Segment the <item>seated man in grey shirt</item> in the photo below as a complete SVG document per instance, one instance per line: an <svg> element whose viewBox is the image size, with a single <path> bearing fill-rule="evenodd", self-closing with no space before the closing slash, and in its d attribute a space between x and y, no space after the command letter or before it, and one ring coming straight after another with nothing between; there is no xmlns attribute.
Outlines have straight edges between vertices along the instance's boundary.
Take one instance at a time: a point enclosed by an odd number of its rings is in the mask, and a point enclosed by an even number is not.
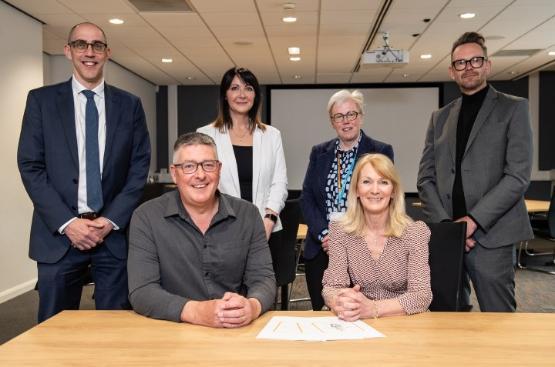
<svg viewBox="0 0 555 367"><path fill-rule="evenodd" d="M174 146L173 163L169 169L178 189L145 203L135 211L130 224L128 267L130 302L136 312L154 318L185 322L213 327L240 327L248 324L270 308L274 300L276 289L271 257L265 234L263 223L256 207L250 203L218 192L221 164L218 160L215 143L209 136L201 133L188 133L179 137Z"/></svg>

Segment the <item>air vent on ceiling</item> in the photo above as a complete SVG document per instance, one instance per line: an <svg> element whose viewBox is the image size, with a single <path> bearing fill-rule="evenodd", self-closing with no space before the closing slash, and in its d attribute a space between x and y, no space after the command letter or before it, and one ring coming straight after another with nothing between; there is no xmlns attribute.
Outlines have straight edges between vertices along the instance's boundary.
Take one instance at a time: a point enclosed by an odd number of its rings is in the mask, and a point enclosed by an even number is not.
<svg viewBox="0 0 555 367"><path fill-rule="evenodd" d="M194 11L192 7L187 0L128 0L132 5L136 7L139 12L192 12Z"/></svg>
<svg viewBox="0 0 555 367"><path fill-rule="evenodd" d="M528 57L533 55L540 51L542 51L542 49L517 49L513 50L501 50L493 54L492 56L497 57Z"/></svg>

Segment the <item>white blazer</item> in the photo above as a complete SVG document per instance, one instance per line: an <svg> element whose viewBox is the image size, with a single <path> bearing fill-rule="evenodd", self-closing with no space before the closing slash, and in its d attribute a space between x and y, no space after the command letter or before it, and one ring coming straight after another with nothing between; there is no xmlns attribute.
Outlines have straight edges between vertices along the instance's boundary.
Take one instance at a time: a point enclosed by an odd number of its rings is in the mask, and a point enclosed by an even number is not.
<svg viewBox="0 0 555 367"><path fill-rule="evenodd" d="M279 214L283 208L288 194L287 187L287 173L280 131L272 126L266 125L265 132L256 127L253 136L253 184L252 191L253 204L257 206L262 217L264 217L266 207ZM241 197L236 159L228 132L222 133L211 124L198 128L197 131L211 136L216 143L219 159L222 163L222 167L219 185L219 191L237 197ZM273 230L274 232L283 229L278 215L278 220Z"/></svg>

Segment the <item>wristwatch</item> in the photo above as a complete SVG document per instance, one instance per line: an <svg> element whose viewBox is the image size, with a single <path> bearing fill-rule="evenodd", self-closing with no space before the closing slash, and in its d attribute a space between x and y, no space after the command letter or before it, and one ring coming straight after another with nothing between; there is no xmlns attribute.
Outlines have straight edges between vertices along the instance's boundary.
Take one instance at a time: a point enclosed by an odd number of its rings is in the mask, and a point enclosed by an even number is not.
<svg viewBox="0 0 555 367"><path fill-rule="evenodd" d="M266 213L268 214L265 214L264 218L268 218L269 219L275 223L277 222L278 218L276 215L270 213Z"/></svg>

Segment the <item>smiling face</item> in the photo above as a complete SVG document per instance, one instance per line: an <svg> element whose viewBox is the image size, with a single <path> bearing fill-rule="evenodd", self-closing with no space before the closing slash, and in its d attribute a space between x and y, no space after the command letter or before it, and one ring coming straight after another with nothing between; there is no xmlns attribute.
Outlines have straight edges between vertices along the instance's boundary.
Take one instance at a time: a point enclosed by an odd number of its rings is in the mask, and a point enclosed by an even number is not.
<svg viewBox="0 0 555 367"><path fill-rule="evenodd" d="M111 53L108 47L103 52L97 53L89 45L85 51L80 51L67 44L64 48L65 56L72 61L73 67L73 74L82 85L91 90L100 83L103 77L103 69L104 65L109 58ZM102 32L99 28L92 24L85 23L77 26L72 33L70 38L70 42L77 40L82 40L88 43L92 43L96 41L106 42Z"/></svg>
<svg viewBox="0 0 555 367"><path fill-rule="evenodd" d="M333 116L337 114L341 114L345 115L353 111L359 113L357 117L353 121L349 121L346 117L341 122L335 122L331 118L331 125L335 130L338 137L344 145L348 146L354 144L359 137L360 129L362 122L362 114L357 104L352 100L346 100L345 102L334 104L330 112L330 116Z"/></svg>
<svg viewBox="0 0 555 367"><path fill-rule="evenodd" d="M229 107L230 113L233 114L234 113L243 115L247 115L252 108L254 103L255 96L255 92L254 88L250 85L246 84L236 75L233 79L226 93L226 97Z"/></svg>
<svg viewBox="0 0 555 367"><path fill-rule="evenodd" d="M378 215L387 213L389 210L389 206L394 190L393 183L389 180L381 176L369 162L361 170L357 185L357 194L363 209L367 214Z"/></svg>
<svg viewBox="0 0 555 367"><path fill-rule="evenodd" d="M473 68L468 62L464 70L460 71L455 70L452 65L449 68L449 75L457 84L462 92L468 95L472 95L485 87L487 83L487 78L491 71L491 62L486 59L480 68ZM455 48L452 54L451 61L460 60L469 60L475 57L485 57L483 49L476 43L465 43Z"/></svg>
<svg viewBox="0 0 555 367"><path fill-rule="evenodd" d="M170 167L171 176L179 191L182 202L186 208L209 209L216 201L216 197L215 193L219 184L221 165L213 172L205 172L201 166L198 166L195 172L190 174L185 174L181 168L172 164ZM176 153L174 163L182 163L186 161L190 161L198 163L209 160L217 160L217 155L215 150L212 146L201 144L195 145L188 145L180 147Z"/></svg>

